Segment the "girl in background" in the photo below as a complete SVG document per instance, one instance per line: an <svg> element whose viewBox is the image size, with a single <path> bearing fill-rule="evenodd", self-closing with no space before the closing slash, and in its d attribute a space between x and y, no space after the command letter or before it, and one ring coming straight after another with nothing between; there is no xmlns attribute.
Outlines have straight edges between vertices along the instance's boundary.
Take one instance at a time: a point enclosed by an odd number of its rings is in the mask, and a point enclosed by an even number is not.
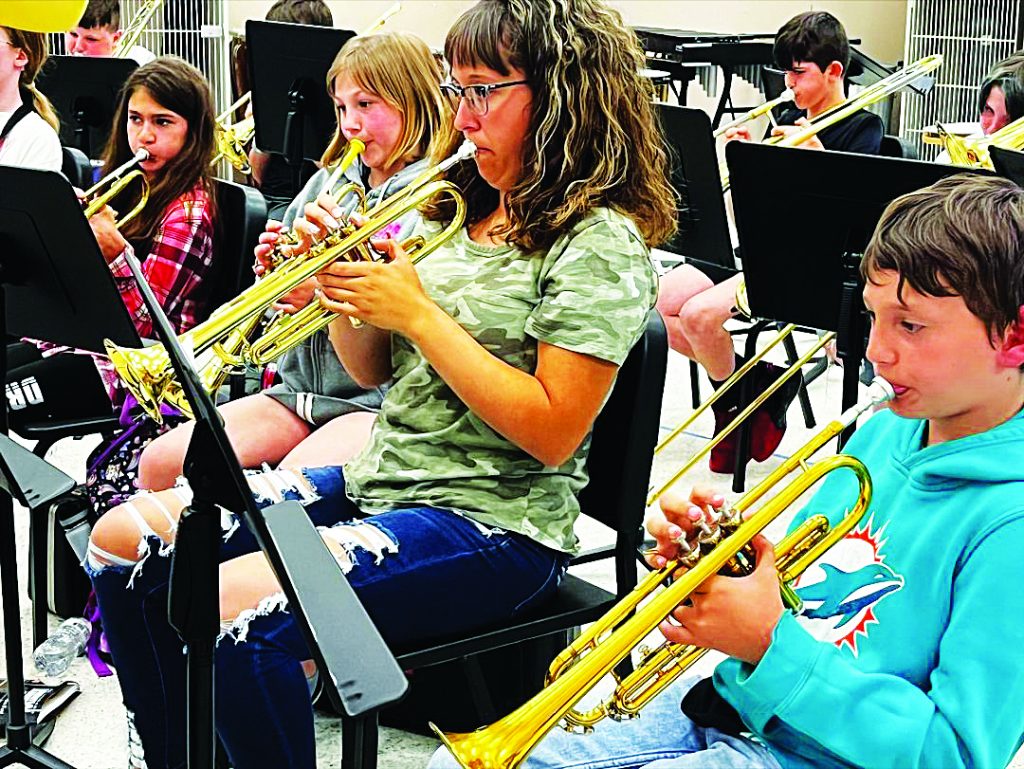
<svg viewBox="0 0 1024 769"><path fill-rule="evenodd" d="M43 94L36 89L34 82L48 56L47 39L45 33L31 32L0 26L0 164L55 171L62 169L62 152L58 136L59 122L52 106Z"/></svg>
<svg viewBox="0 0 1024 769"><path fill-rule="evenodd" d="M150 155L140 166L151 188L148 203L139 215L120 230L115 225L116 211L109 205L88 220L141 337L153 337L153 324L125 257L129 248L139 260L144 275L178 334L193 326L208 313L209 275L213 259L215 208L209 163L213 152L214 114L209 86L201 72L177 57L163 57L133 71L122 90L109 142L104 154L105 175L143 149ZM72 419L110 414L112 398L117 403L122 393L107 360L87 354L64 354L68 349L23 342L8 346L9 363L7 389L11 427L43 419ZM112 204L126 211L137 201L138 187L132 184Z"/></svg>

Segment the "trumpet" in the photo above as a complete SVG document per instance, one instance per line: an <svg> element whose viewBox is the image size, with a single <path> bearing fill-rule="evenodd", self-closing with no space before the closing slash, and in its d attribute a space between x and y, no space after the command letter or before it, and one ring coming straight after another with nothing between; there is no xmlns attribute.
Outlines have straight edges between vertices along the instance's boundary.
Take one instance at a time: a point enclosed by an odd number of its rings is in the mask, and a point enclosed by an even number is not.
<svg viewBox="0 0 1024 769"><path fill-rule="evenodd" d="M708 578L718 573L747 574L754 568L751 540L817 481L840 468L852 471L858 482L858 498L850 511L834 526L824 515L812 516L774 548L784 602L790 610L800 611L799 599L789 584L858 524L869 507L872 494L871 478L864 464L852 456L839 454L808 466L806 460L871 407L894 397L890 384L877 378L868 389L869 400L844 412L728 510L714 523L698 533L697 544L661 569L650 573L639 585L557 657L550 667L546 687L521 707L490 726L466 734L444 733L431 723L431 727L460 764L467 769L516 769L549 730L561 721L569 731L586 730L604 718L630 718L706 652L702 649L666 642L657 651L645 654L633 674L617 680L616 692L589 712L574 709L579 700L631 653L632 649ZM744 520L744 513L790 474L798 470L804 471ZM657 588L669 581L681 567L687 571L659 592Z"/></svg>
<svg viewBox="0 0 1024 769"><path fill-rule="evenodd" d="M131 159L115 169L83 193L86 201L85 215L88 219L105 208L107 204L136 179L141 180L141 192L139 200L133 209L115 222L118 229L139 214L148 202L149 192L149 185L144 173L136 166L149 159L150 154L145 148L140 148Z"/></svg>
<svg viewBox="0 0 1024 769"><path fill-rule="evenodd" d="M761 105L750 110L714 131L713 136L716 138L723 135L729 130L766 114L771 118L771 111L781 104L794 101L795 97L793 91L787 88L775 99L767 101Z"/></svg>
<svg viewBox="0 0 1024 769"><path fill-rule="evenodd" d="M1024 149L1024 116L1009 123L988 136L978 137L966 137L948 133L942 133L942 140L953 164L960 166L993 170L993 165L990 153L992 147L1016 150Z"/></svg>
<svg viewBox="0 0 1024 769"><path fill-rule="evenodd" d="M799 130L785 136L771 136L763 143L777 146L792 147L798 146L827 128L851 116L862 109L882 101L892 94L913 84L942 65L943 55L936 54L922 58L914 62L865 88L857 94L815 117ZM723 191L727 191L730 185L727 165L723 162L720 166L723 187Z"/></svg>
<svg viewBox="0 0 1024 769"><path fill-rule="evenodd" d="M467 141L453 155L422 174L409 186L383 200L367 212L367 219L361 227L346 225L315 244L305 255L281 259L264 278L215 311L208 320L185 333L180 339L182 346L198 355L209 350L227 366L258 365L273 359L330 323L337 315L312 302L296 315L275 316L260 338L251 343L240 340L240 330L248 330L276 301L337 260L370 260L374 258L369 242L378 232L438 195L449 195L457 202L454 217L432 240L410 239L403 244L414 262L433 252L461 228L465 218L465 201L453 183L438 179L451 166L474 155L476 147ZM161 422L160 405L178 390L166 350L160 344L140 349L122 348L107 341L106 348L112 364L129 391L154 421ZM188 415L187 403L174 403L181 408Z"/></svg>
<svg viewBox="0 0 1024 769"><path fill-rule="evenodd" d="M235 122L231 122L234 113L251 102L251 92L247 92L216 118L214 137L217 149L217 153L209 164L214 165L223 158L227 159L232 166L242 174L249 175L252 171L248 156L248 146L254 137L255 131L255 124L253 116L249 115Z"/></svg>
<svg viewBox="0 0 1024 769"><path fill-rule="evenodd" d="M133 389L129 387L149 414L159 421L155 415L160 414L160 403L167 403L189 418L193 416L190 404L174 375L162 345L154 355L148 355L146 350L130 351L136 356L146 356L143 366L135 365L130 373L141 380ZM196 356L195 367L204 390L211 393L218 389L232 372L245 364L241 355L263 319L262 314L254 314L251 318L229 330L224 339L203 350ZM321 188L321 194L333 194L336 200L342 195L334 190L339 178L364 149L363 143L355 138L349 144L343 156L334 165L332 172ZM281 233L271 259L273 264L278 264L285 259L281 252L282 246L299 242L297 237L290 231ZM183 347L194 354L194 332L188 332L179 338ZM138 395L144 395L147 399L144 403ZM218 313L213 313L210 320Z"/></svg>

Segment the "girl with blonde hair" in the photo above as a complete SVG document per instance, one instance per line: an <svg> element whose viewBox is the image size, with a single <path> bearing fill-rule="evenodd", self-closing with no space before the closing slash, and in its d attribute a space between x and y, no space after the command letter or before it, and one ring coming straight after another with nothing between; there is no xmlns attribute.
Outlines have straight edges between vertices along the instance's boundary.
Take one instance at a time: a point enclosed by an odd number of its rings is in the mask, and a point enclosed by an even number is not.
<svg viewBox="0 0 1024 769"><path fill-rule="evenodd" d="M50 102L35 86L35 79L48 57L46 34L0 26L0 164L59 171L63 165L60 141L58 137L59 121Z"/></svg>
<svg viewBox="0 0 1024 769"><path fill-rule="evenodd" d="M372 202L381 191L388 193L398 190L425 169L427 153L435 142L449 143L451 112L438 90L439 76L428 46L414 35L397 31L353 38L341 48L327 75L327 89L338 108L338 125L321 159L322 170L315 174L288 208L282 222L269 222L257 251L257 273L261 273L282 229L293 227L303 238L298 246L284 249L295 257L307 250L315 238L327 233L321 218L308 221L302 216L307 204L315 199L351 139L359 139L367 146L360 159L349 168L342 182L352 182L368 190ZM283 356L278 365L279 383L264 391L226 404L221 409L228 432L243 467L260 468L264 462L279 468L341 464L363 446L384 393L378 387L363 389L346 374L324 330ZM193 424L186 423L156 439L141 455L139 487L155 491L170 488L180 475ZM316 280L282 298L277 308L297 312L311 300ZM392 229L392 236L407 234L419 216L414 212ZM310 206L315 218L320 209Z"/></svg>

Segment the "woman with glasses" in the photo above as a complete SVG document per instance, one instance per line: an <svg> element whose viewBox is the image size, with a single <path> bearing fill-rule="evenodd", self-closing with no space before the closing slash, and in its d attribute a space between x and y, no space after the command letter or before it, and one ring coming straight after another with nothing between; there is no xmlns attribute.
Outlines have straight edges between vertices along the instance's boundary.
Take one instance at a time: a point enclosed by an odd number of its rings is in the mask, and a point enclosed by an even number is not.
<svg viewBox="0 0 1024 769"><path fill-rule="evenodd" d="M44 33L27 31L0 26L0 164L56 171L60 171L62 166L62 152L58 136L59 122L51 104L35 86L35 79L48 57L47 37Z"/></svg>
<svg viewBox="0 0 1024 769"><path fill-rule="evenodd" d="M648 247L671 234L676 216L664 155L640 70L644 58L635 37L617 14L595 0L484 0L457 20L445 44L453 79L442 89L454 101L456 137L434 159L449 156L464 138L477 145L476 159L451 168L448 176L464 191L468 223L450 241L414 266L393 238L376 241L387 258L375 263L336 263L318 277L321 303L341 315L330 327L330 340L353 380L367 387L391 381L367 447L343 467L305 468L284 480L268 472L259 477L267 502L283 497L300 499L311 516L332 516L336 523L321 534L386 641L394 647L508 621L552 594L578 544L573 532L591 427L629 350L642 334L657 293ZM311 656L262 553L251 553L221 564L221 613L225 635L216 651L218 734L235 769L270 766L315 767L312 711L301 663ZM163 692L147 709L180 704L183 669L180 644L153 642L168 636L159 601L141 606L148 630L130 673L134 686ZM453 217L449 204L429 205L416 232L428 237ZM306 207L306 218L329 224L343 213L331 200L319 197L320 213ZM168 745L182 745L181 718L159 718ZM150 564L128 563L123 570L146 589ZM179 762L154 755L146 748L149 769Z"/></svg>

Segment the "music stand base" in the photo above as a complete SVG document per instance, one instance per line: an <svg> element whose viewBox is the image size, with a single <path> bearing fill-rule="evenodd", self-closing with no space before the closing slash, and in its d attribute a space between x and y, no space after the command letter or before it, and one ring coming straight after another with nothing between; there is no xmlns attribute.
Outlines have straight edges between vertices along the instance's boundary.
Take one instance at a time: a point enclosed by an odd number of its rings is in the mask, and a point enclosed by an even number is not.
<svg viewBox="0 0 1024 769"><path fill-rule="evenodd" d="M31 745L21 749L11 749L6 746L0 747L0 768L13 765L30 767L32 769L75 769L73 766L35 746Z"/></svg>

